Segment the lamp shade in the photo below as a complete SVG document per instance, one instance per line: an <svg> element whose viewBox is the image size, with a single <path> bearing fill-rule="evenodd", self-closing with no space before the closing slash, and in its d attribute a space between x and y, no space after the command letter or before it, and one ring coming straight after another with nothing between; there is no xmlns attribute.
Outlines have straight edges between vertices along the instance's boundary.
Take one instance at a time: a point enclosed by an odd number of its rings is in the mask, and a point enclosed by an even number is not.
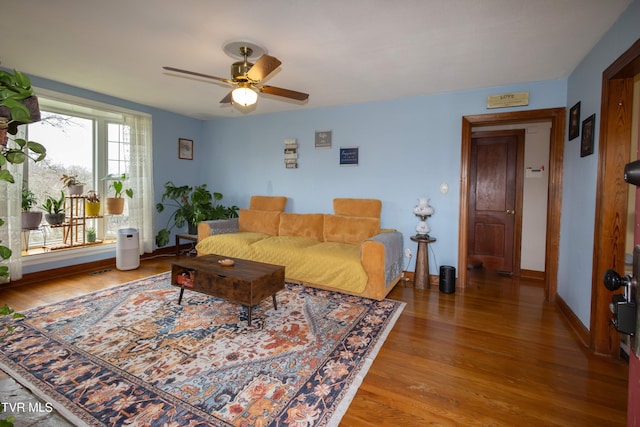
<svg viewBox="0 0 640 427"><path fill-rule="evenodd" d="M424 237L428 238L428 234L430 230L430 228L426 221L428 217L434 213L434 209L429 204L429 198L425 197L418 197L418 204L413 209L413 214L420 218L420 220L416 226L416 231L418 236Z"/></svg>
<svg viewBox="0 0 640 427"><path fill-rule="evenodd" d="M232 98L233 102L240 105L246 107L255 104L257 101L257 93L250 88L246 87L238 87L232 91Z"/></svg>

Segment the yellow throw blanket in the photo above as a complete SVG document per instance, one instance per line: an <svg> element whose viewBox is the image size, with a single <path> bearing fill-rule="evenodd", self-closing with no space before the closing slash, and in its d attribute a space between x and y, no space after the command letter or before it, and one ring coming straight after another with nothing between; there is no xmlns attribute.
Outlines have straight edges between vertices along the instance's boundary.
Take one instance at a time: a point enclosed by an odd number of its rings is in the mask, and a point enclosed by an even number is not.
<svg viewBox="0 0 640 427"><path fill-rule="evenodd" d="M238 232L210 236L202 240L196 247L198 253L211 254L216 254L285 266L285 274L287 279L305 283L325 285L340 290L357 293L361 292L365 289L368 277L360 261L360 245L334 242L320 242L314 239L292 236L271 236L267 234L255 232Z"/></svg>

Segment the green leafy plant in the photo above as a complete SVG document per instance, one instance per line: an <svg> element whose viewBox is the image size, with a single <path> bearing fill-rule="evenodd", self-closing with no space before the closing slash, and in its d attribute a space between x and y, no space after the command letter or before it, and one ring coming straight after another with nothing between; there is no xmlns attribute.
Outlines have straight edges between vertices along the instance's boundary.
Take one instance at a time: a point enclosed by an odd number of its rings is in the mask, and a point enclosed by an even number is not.
<svg viewBox="0 0 640 427"><path fill-rule="evenodd" d="M11 416L10 416L5 419L0 419L0 427L13 427L14 425L15 417Z"/></svg>
<svg viewBox="0 0 640 427"><path fill-rule="evenodd" d="M22 211L26 212L31 210L30 209L37 204L37 200L35 194L30 190L26 188L23 188L22 193L22 199L21 203Z"/></svg>
<svg viewBox="0 0 640 427"><path fill-rule="evenodd" d="M61 190L61 197L57 199L52 196L46 196L45 203L40 206L45 211L50 214L58 214L62 213L64 209L64 205L65 197L64 193Z"/></svg>
<svg viewBox="0 0 640 427"><path fill-rule="evenodd" d="M17 319L26 317L23 314L17 313L10 307L6 304L2 305L4 306L0 306L0 316L3 318L2 329L0 332L0 342L4 341L4 340L15 328L9 324L4 322L5 316L11 316L10 319Z"/></svg>
<svg viewBox="0 0 640 427"><path fill-rule="evenodd" d="M110 175L109 175L103 179L112 181L109 188L114 190L115 195L113 196L116 198L122 198L124 192L129 198L133 198L133 188L124 188L124 183L128 178L126 174L123 174L116 178Z"/></svg>
<svg viewBox="0 0 640 427"><path fill-rule="evenodd" d="M87 242L92 243L96 241L97 234L96 233L96 229L92 227L88 228L87 228L86 232Z"/></svg>
<svg viewBox="0 0 640 427"><path fill-rule="evenodd" d="M167 245L169 241L171 231L174 227L181 228L186 224L193 228L197 227L198 222L208 220L233 218L238 216L239 207L235 206L227 207L216 203L224 197L221 193L208 191L206 183L195 187L185 186L178 187L173 182L169 181L164 184L165 191L163 194L160 202L156 204L156 210L160 213L166 209L173 208L166 227L159 231L156 237L156 244L160 247Z"/></svg>
<svg viewBox="0 0 640 427"><path fill-rule="evenodd" d="M46 149L41 144L19 138L13 139L10 145L6 134L16 135L18 124L27 123L41 119L36 98L29 79L26 75L16 70L12 73L0 69L0 180L13 184L15 180L11 173L6 168L7 163L16 164L24 163L29 157L36 162L43 160L46 155ZM22 192L22 207L26 212L37 202L33 193L26 193ZM3 319L10 315L13 319L23 318L22 314L16 312L5 303L0 309L0 315ZM13 332L14 327L3 321L0 327L0 342ZM4 261L10 258L12 254L11 249L0 244L0 259ZM16 417L10 416L0 420L0 427L12 427ZM5 265L0 265L0 277L5 279L9 278L9 267ZM6 222L0 217L0 227ZM28 99L35 101L27 104Z"/></svg>
<svg viewBox="0 0 640 427"><path fill-rule="evenodd" d="M60 177L60 181L62 181L64 185L64 186L69 187L76 185L84 185L78 180L77 175L72 175L64 174Z"/></svg>
<svg viewBox="0 0 640 427"><path fill-rule="evenodd" d="M41 144L16 137L9 142L4 131L12 135L17 133L17 124L30 122L34 120L39 120L39 111L33 112L23 101L34 96L34 92L31 86L30 79L24 74L16 70L12 73L0 69L0 131L3 131L0 135L0 180L13 184L15 180L6 167L8 163L15 164L21 164L30 158L35 162L43 160L46 155L46 149ZM0 244L0 260L8 260L13 252L7 247ZM9 266L1 265L0 270L0 277L5 279L9 277ZM6 223L0 217L0 227Z"/></svg>
<svg viewBox="0 0 640 427"><path fill-rule="evenodd" d="M25 140L20 138L17 138L12 140L17 146L3 146L2 151L2 156L0 156L0 180L15 184L14 178L6 168L7 163L18 164L22 164L29 158L36 162L43 160L46 156L46 149L39 143Z"/></svg>
<svg viewBox="0 0 640 427"><path fill-rule="evenodd" d="M8 119L6 125L8 126L10 134L15 135L17 131L17 124L28 123L34 120L33 114L37 114L37 120L39 120L39 108L37 113L30 110L29 106L24 101L35 96L30 80L25 74L17 70L13 70L13 73L0 69L0 115Z"/></svg>

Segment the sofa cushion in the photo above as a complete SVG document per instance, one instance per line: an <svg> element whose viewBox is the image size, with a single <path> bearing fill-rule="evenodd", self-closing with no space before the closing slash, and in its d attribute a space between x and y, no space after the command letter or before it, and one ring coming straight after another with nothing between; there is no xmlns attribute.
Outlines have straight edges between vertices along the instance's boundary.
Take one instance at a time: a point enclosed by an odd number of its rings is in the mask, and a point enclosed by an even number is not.
<svg viewBox="0 0 640 427"><path fill-rule="evenodd" d="M380 200L376 199L339 198L335 198L333 201L334 213L336 215L347 216L380 218L382 205Z"/></svg>
<svg viewBox="0 0 640 427"><path fill-rule="evenodd" d="M278 231L280 220L280 212L274 211L269 211L240 209L239 214L239 231L256 232L272 235L278 235Z"/></svg>
<svg viewBox="0 0 640 427"><path fill-rule="evenodd" d="M282 196L251 196L250 202L249 209L254 210L274 211L283 212L285 209L287 201L287 198Z"/></svg>
<svg viewBox="0 0 640 427"><path fill-rule="evenodd" d="M291 273L295 272L296 266L308 263L313 260L305 259L303 249L322 243L316 240L308 238L291 236L270 236L269 238L258 241L251 245L253 260L266 263L278 265L282 265L286 267L285 273L287 278L292 278Z"/></svg>
<svg viewBox="0 0 640 427"><path fill-rule="evenodd" d="M345 216L326 214L324 221L324 241L329 242L359 244L364 240L373 236L380 232L380 218L361 217Z"/></svg>
<svg viewBox="0 0 640 427"><path fill-rule="evenodd" d="M212 235L205 238L196 244L196 249L199 254L216 254L224 256L235 257L246 259L250 259L252 251L251 249L254 243L270 238L268 234L256 232L234 232L236 233L218 234Z"/></svg>
<svg viewBox="0 0 640 427"><path fill-rule="evenodd" d="M288 236L301 237L313 239L322 242L324 239L323 229L324 225L324 214L307 214L281 213L278 234L280 236Z"/></svg>
<svg viewBox="0 0 640 427"><path fill-rule="evenodd" d="M290 270L287 266L287 275L291 274L291 278L300 279L304 282L319 284L331 287L342 291L358 293L365 289L368 278L360 259L361 245L333 242L324 242L304 248L300 252L306 262L298 263Z"/></svg>

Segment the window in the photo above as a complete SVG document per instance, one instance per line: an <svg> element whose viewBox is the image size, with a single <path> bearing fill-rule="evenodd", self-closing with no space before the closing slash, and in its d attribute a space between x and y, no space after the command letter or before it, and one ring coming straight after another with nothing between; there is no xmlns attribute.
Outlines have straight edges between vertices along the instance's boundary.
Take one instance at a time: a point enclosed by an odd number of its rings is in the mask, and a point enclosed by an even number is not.
<svg viewBox="0 0 640 427"><path fill-rule="evenodd" d="M110 177L120 177L124 174L134 181L141 181L141 174L151 170L151 156L137 148L138 157L148 163L147 167L131 169L132 151L132 137L135 133L137 144L150 143L150 120L146 115L120 111L116 107L99 105L88 101L62 96L39 95L42 121L27 125L27 139L39 142L47 148L47 158L39 163L26 162L23 176L24 186L34 193L40 207L48 196L59 198L64 187L61 178L63 174L74 176L84 185L83 195L92 189L100 195L103 214L106 197L113 195ZM39 230L28 232L27 237L23 237L23 255L46 252L69 247L71 240L68 227L48 226L44 216ZM125 203L125 210L122 215L105 215L100 219L96 218L87 220L85 228L95 228L98 242L109 243L115 240L118 228L140 225L144 220L144 214L135 214L132 223L130 203ZM136 188L137 182L126 182L127 188ZM142 131L131 129L139 127L141 119L144 125Z"/></svg>

